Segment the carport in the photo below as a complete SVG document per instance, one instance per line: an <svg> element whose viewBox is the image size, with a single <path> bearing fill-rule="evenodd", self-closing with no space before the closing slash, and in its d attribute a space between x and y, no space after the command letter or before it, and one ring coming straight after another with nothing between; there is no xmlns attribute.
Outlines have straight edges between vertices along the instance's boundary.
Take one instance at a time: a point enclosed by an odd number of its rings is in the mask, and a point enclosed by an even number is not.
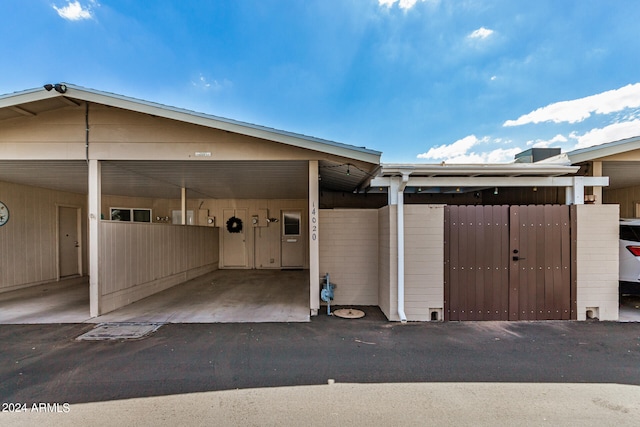
<svg viewBox="0 0 640 427"><path fill-rule="evenodd" d="M0 231L3 253L11 253L0 262L0 293L83 278L89 281L87 316L95 318L193 279L231 268L250 277L250 270L269 270L273 278L255 286L254 293L273 295L274 281L285 282L292 273L306 294L306 316L319 310L318 223L319 191L350 192L359 188L378 167L380 152L271 129L64 84L64 91L36 89L0 97L0 199L10 207L11 219ZM286 291L269 299L275 304L290 297Z"/></svg>
<svg viewBox="0 0 640 427"><path fill-rule="evenodd" d="M98 317L89 317L89 295L87 278L79 278L63 285L59 284L42 285L0 294L0 324L85 323L121 322L136 323L217 323L262 322L303 322L309 320L308 297L308 272L301 270L228 270L219 270L200 276Z"/></svg>

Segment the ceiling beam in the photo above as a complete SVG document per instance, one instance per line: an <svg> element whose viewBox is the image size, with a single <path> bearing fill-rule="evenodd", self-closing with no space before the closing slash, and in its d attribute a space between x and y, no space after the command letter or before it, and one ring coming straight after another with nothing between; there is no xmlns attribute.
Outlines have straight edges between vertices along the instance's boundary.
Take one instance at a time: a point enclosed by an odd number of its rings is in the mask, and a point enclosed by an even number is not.
<svg viewBox="0 0 640 427"><path fill-rule="evenodd" d="M36 116L36 114L23 108L16 106L10 106L9 109L22 115L31 117Z"/></svg>

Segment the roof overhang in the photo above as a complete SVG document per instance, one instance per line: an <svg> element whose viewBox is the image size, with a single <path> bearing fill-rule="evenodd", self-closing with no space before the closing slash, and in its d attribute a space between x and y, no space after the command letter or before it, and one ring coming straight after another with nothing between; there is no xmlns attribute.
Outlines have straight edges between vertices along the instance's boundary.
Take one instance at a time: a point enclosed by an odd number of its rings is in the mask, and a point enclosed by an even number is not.
<svg viewBox="0 0 640 427"><path fill-rule="evenodd" d="M253 137L328 154L377 165L380 163L381 152L323 139L270 128L160 104L85 88L65 83L67 89L63 94L54 90L48 91L44 88L32 89L21 92L0 96L0 119L24 116L34 116L44 109L49 110L66 107L70 105L79 105L83 102L95 103L179 121Z"/></svg>
<svg viewBox="0 0 640 427"><path fill-rule="evenodd" d="M589 161L598 160L608 160L610 157L636 150L640 150L640 136L634 137L585 148L572 151L566 154L572 164L577 164Z"/></svg>
<svg viewBox="0 0 640 427"><path fill-rule="evenodd" d="M579 166L569 166L553 164L539 164L511 163L509 164L397 164L383 164L378 175L370 181L370 187L391 187L393 183L402 181L404 187L421 187L423 192L451 192L452 187L457 192L476 191L483 188L496 187L573 187L578 179L584 186L607 186L609 182L608 177L592 177L572 176L579 170Z"/></svg>

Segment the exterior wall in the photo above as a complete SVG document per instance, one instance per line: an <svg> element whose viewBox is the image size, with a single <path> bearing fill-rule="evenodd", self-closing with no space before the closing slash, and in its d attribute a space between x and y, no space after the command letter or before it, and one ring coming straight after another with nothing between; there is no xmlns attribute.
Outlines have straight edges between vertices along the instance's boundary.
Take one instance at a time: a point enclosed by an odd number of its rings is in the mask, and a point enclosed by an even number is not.
<svg viewBox="0 0 640 427"><path fill-rule="evenodd" d="M337 284L332 304L341 305L378 305L378 210L350 209L320 210L319 215L320 272L322 276L329 272L331 282Z"/></svg>
<svg viewBox="0 0 640 427"><path fill-rule="evenodd" d="M444 205L405 205L405 312L408 321L432 321L431 315L435 312L436 320L443 320L444 294Z"/></svg>
<svg viewBox="0 0 640 427"><path fill-rule="evenodd" d="M64 160L85 160L85 143L84 108L76 107L71 107L51 112L43 112L36 116L15 118L3 121L0 127L0 151L3 159L18 159L41 160L59 159Z"/></svg>
<svg viewBox="0 0 640 427"><path fill-rule="evenodd" d="M79 207L82 213L81 218L82 239L80 243L83 271L87 271L86 199L85 195L48 190L35 187L0 182L0 198L10 209L10 220L0 228L0 251L3 255L0 259L0 292L18 289L58 280L58 241L57 206Z"/></svg>
<svg viewBox="0 0 640 427"><path fill-rule="evenodd" d="M384 206L378 210L378 230L379 254L378 273L379 279L378 296L379 306L381 310L390 321L399 321L397 301L397 229L396 225L397 209L396 205Z"/></svg>
<svg viewBox="0 0 640 427"><path fill-rule="evenodd" d="M223 213L224 209L246 209L248 218L244 228L246 232L246 249L248 253L248 268L266 269L271 268L281 268L281 246L282 242L281 233L282 224L281 215L281 210L300 210L302 215L301 228L305 258L304 268L309 268L308 231L308 203L307 199L295 200L286 200L278 199L274 200L260 199L208 199L204 200L191 201L192 205L188 205L188 209L200 207L201 210L208 210L208 215L215 218L216 224L220 229L220 248L221 254L224 249L222 245L222 233L227 232ZM271 222L265 225L265 221L261 214L261 210L267 210L269 218L278 218L279 222ZM255 215L259 216L262 226L253 228L251 224L251 217ZM225 268L223 256L221 256L221 268Z"/></svg>
<svg viewBox="0 0 640 427"><path fill-rule="evenodd" d="M638 217L636 211L636 204L640 202L640 186L633 186L635 187L622 188L613 190L605 188L603 197L606 204L619 204L620 208L620 218L634 218Z"/></svg>
<svg viewBox="0 0 640 427"><path fill-rule="evenodd" d="M586 320L588 309L595 309L593 315L601 320L618 320L619 316L618 271L618 263L619 253L618 242L619 236L618 223L619 209L618 205L575 205L577 226L576 235L577 307L577 320Z"/></svg>
<svg viewBox="0 0 640 427"><path fill-rule="evenodd" d="M100 314L106 313L190 279L217 269L219 256L218 249L219 229L211 227L179 226L140 223L101 221L100 226L100 274L99 278L100 296Z"/></svg>
<svg viewBox="0 0 640 427"><path fill-rule="evenodd" d="M306 199L299 200L295 199L288 200L278 199L271 200L265 199L187 199L187 210L194 210L194 219L195 225L207 226L206 217L214 217L221 233L225 232L225 219L222 212L226 209L247 209L247 220L244 226L246 248L248 260L248 268L266 269L271 268L281 268L281 221L266 224L263 217L260 227L253 228L250 220L253 215L262 217L261 212L267 209L269 217L280 219L281 210L298 210L302 212L302 229L305 251L305 269L309 266L308 255L307 211L308 205ZM181 209L181 201L177 199L156 199L137 197L110 196L104 195L102 199L102 214L105 219L109 217L109 207L141 208L152 209L152 221L156 223L156 217L171 217L172 211ZM224 256L220 256L220 267L224 268ZM223 243L221 237L219 251L223 254Z"/></svg>
<svg viewBox="0 0 640 427"><path fill-rule="evenodd" d="M111 160L193 160L194 152L209 151L216 160L333 160L343 164L343 157L265 140L258 138L184 122L97 104L89 103L89 122L90 134L89 155L90 159ZM84 104L41 113L32 117L22 117L5 120L0 128L0 149L3 159L50 160L54 159L85 160L85 140L86 136L85 109ZM370 164L350 159L351 164L368 169Z"/></svg>

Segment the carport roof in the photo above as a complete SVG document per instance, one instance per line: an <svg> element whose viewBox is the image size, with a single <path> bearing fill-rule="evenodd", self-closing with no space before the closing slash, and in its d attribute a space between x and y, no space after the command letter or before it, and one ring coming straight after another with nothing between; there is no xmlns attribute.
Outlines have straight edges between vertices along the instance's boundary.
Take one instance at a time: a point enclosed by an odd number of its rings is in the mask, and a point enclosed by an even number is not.
<svg viewBox="0 0 640 427"><path fill-rule="evenodd" d="M382 153L374 150L309 136L266 127L165 105L64 83L60 83L66 86L66 90L63 94L53 90L48 91L43 88L37 88L0 96L0 120L25 116L34 116L43 112L71 105L79 105L77 101L87 101L189 123L259 138L293 146L344 157L369 163L378 164Z"/></svg>
<svg viewBox="0 0 640 427"><path fill-rule="evenodd" d="M320 188L324 190L350 192L359 187L379 168L381 152L369 149L238 121L68 84L64 84L67 89L60 92L42 87L0 96L0 121L23 117L32 117L46 112L69 107L76 107L88 102L230 132L320 153L319 170ZM103 189L106 194L127 196L172 197L180 193L180 188L186 186L195 194L212 197L245 198L293 198L306 197L308 176L307 163L299 161L207 161L186 163L177 161L164 162L148 160L130 161L103 161ZM87 193L87 167L84 161L58 159L22 160L0 159L0 180L22 184L78 193ZM256 175L265 178L268 174L269 179L255 180Z"/></svg>

